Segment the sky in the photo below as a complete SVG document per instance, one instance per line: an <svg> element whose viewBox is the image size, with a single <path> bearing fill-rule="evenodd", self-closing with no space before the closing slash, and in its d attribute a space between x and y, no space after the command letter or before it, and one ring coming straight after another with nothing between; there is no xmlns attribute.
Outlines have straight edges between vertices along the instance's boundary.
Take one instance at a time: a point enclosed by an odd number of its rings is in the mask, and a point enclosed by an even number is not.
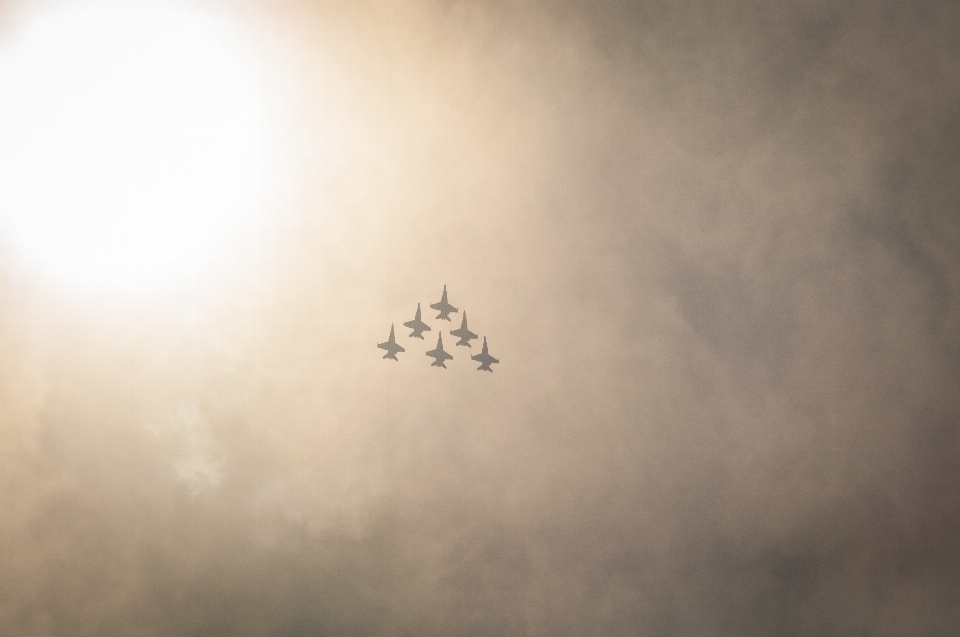
<svg viewBox="0 0 960 637"><path fill-rule="evenodd" d="M353 2L21 2L0 4L0 633L12 635L531 635L954 635L960 625L960 182L960 8L949 2ZM450 334L464 313L500 363L483 374ZM431 331L421 343L402 328L420 302ZM454 359L438 370L425 355L440 330ZM445 285L458 312L445 324L430 309ZM391 324L404 351L397 362L380 358Z"/></svg>

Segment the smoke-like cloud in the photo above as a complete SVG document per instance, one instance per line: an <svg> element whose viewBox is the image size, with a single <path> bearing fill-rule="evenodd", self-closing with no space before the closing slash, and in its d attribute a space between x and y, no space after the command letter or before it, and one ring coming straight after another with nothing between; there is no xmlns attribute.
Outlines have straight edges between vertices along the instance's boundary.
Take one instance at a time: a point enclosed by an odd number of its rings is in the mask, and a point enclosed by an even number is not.
<svg viewBox="0 0 960 637"><path fill-rule="evenodd" d="M960 262L958 116L960 97L960 13L951 3L742 2L686 3L257 3L235 7L273 52L265 71L286 93L289 165L301 185L282 199L279 229L261 238L256 270L184 313L164 307L104 311L67 304L5 257L0 304L2 479L0 483L0 633L15 635L372 635L950 635L959 627L960 505ZM450 370L431 369L424 352L446 326L427 309L444 286L501 363L485 375L446 337ZM401 328L420 302L432 330L422 344ZM379 358L392 322L406 351L397 363Z"/></svg>

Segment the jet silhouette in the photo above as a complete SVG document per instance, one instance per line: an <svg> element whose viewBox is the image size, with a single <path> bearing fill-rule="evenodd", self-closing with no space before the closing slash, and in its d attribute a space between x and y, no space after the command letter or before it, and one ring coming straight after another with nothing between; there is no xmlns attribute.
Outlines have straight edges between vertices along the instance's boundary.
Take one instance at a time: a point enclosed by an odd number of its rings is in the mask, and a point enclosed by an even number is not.
<svg viewBox="0 0 960 637"><path fill-rule="evenodd" d="M481 363L482 364L476 370L493 371L490 367L490 364L499 363L498 359L491 356L488 352L486 337L485 336L481 354L474 355L470 358Z"/></svg>
<svg viewBox="0 0 960 637"><path fill-rule="evenodd" d="M421 312L420 305L418 302L418 307L416 313L415 318L412 320L403 324L406 327L408 327L414 330L409 336L418 338L423 340L422 331L431 331L431 327L421 321Z"/></svg>
<svg viewBox="0 0 960 637"><path fill-rule="evenodd" d="M378 348L387 350L387 354L382 357L385 359L389 358L398 361L396 353L405 351L403 347L399 345L395 342L394 327L392 323L390 335L388 341L377 345Z"/></svg>
<svg viewBox="0 0 960 637"><path fill-rule="evenodd" d="M466 312L464 312L461 327L457 330L451 330L451 334L460 338L460 340L455 344L458 346L464 345L468 347L471 347L469 340L478 338L478 335L469 331L467 327L467 319Z"/></svg>
<svg viewBox="0 0 960 637"><path fill-rule="evenodd" d="M445 284L440 302L430 305L431 308L439 311L441 313L435 318L450 321L449 313L457 313L458 309L449 304L447 300L447 295L446 286Z"/></svg>
<svg viewBox="0 0 960 637"><path fill-rule="evenodd" d="M439 335L437 347L433 350L426 352L426 355L435 358L435 361L430 365L446 368L444 361L453 359L452 355L444 351L442 341L442 333Z"/></svg>

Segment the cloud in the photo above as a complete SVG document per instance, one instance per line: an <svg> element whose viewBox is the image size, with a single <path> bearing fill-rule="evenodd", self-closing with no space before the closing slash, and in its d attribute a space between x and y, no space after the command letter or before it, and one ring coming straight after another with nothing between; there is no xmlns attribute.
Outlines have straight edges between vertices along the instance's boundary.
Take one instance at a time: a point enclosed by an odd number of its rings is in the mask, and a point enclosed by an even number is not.
<svg viewBox="0 0 960 637"><path fill-rule="evenodd" d="M216 454L207 423L196 405L183 405L170 417L165 428L172 435L180 438L181 453L173 463L177 479L186 484L194 495L204 490L218 487L222 481L224 462L216 458ZM163 435L159 427L147 425L148 429L158 436Z"/></svg>
<svg viewBox="0 0 960 637"><path fill-rule="evenodd" d="M191 322L161 303L120 314L67 304L24 277L0 296L3 469L3 585L13 593L0 608L0 632L15 634L305 634L742 635L949 634L957 622L957 515L960 268L956 219L957 11L949 4L845 5L818 2L677 4L609 2L590 6L462 3L250 5L237 14L256 18L294 95L286 111L302 142L291 151L303 187L285 198L282 230L262 237L258 267L210 299L193 300ZM502 363L480 375L456 347L448 370L431 369L422 344L399 332L400 362L383 361L374 344L439 296L443 284Z"/></svg>

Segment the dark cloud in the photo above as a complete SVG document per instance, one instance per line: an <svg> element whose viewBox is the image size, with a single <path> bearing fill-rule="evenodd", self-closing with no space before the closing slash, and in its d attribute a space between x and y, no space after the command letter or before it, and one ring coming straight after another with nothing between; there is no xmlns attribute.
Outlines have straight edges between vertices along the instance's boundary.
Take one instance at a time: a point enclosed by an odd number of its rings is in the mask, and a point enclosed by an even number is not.
<svg viewBox="0 0 960 637"><path fill-rule="evenodd" d="M433 4L344 3L236 5L238 15L256 18L291 78L290 123L300 134L292 166L305 176L278 236L265 238L256 275L200 304L191 320L138 308L119 317L65 304L6 258L0 306L3 480L0 484L0 633L23 635L371 635L834 635L953 634L957 628L960 443L960 247L957 121L960 14L952 3L810 3L776 3ZM381 360L373 345L436 298L443 283L501 362L492 374L476 374L459 350L447 371L430 369L422 349L403 334L400 364Z"/></svg>

